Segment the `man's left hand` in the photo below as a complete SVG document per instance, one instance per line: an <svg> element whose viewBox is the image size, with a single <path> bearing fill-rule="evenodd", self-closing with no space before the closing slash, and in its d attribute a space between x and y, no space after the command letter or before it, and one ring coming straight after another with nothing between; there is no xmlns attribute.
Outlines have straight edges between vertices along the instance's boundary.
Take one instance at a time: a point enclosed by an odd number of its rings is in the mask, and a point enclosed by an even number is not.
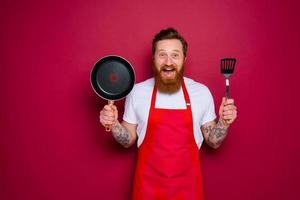
<svg viewBox="0 0 300 200"><path fill-rule="evenodd" d="M223 124L224 125L228 126L232 123L233 123L237 116L237 109L235 105L234 104L234 100L229 98L228 99L224 97L222 98L222 102L219 109L219 121L221 120Z"/></svg>

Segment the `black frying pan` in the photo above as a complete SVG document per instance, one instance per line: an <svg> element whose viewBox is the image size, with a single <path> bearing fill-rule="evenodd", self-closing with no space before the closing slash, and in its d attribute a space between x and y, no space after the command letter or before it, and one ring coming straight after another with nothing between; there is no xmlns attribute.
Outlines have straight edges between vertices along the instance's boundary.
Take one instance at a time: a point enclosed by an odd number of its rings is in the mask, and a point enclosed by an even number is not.
<svg viewBox="0 0 300 200"><path fill-rule="evenodd" d="M115 100L119 100L125 97L129 94L133 87L135 82L135 75L134 70L131 64L125 59L119 56L114 55L110 55L100 59L94 66L91 72L91 84L93 89L97 95L104 99L108 100L108 105L113 105ZM107 126L105 130L110 131L111 127Z"/></svg>

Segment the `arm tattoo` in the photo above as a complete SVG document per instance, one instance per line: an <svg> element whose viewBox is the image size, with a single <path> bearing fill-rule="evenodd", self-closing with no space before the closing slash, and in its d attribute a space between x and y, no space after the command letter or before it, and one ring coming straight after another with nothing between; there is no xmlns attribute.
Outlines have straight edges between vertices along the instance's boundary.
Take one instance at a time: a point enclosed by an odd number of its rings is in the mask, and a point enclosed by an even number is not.
<svg viewBox="0 0 300 200"><path fill-rule="evenodd" d="M208 137L207 142L209 146L217 148L217 147L221 145L221 144L225 138L226 137L228 128L225 128L221 121L220 121L214 126L216 127L209 126L205 126L204 129L205 132L208 132Z"/></svg>
<svg viewBox="0 0 300 200"><path fill-rule="evenodd" d="M130 141L130 135L125 127L124 127L120 124L118 124L112 127L112 132L114 137L117 142L124 146L128 146Z"/></svg>

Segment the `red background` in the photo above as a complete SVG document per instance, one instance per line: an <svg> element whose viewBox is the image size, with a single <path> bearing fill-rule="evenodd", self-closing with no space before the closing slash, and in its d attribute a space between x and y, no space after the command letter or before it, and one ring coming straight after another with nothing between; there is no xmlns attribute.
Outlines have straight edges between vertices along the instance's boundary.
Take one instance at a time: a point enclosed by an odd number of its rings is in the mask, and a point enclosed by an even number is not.
<svg viewBox="0 0 300 200"><path fill-rule="evenodd" d="M213 94L217 109L224 93L225 83L219 71L219 61L221 57L232 56L239 58L235 73L231 80L231 92L239 111L238 117L222 147L216 151L204 146L201 150L205 188L207 200L226 199L230 200L295 199L299 198L300 160L299 129L299 91L297 82L299 73L299 1L295 0L251 1L234 0L146 1L131 0L75 1L32 1L1 1L0 11L1 23L1 66L0 79L1 83L0 184L0 200L81 199L105 199L120 200L129 199L132 186L136 148L124 149L113 140L98 123L98 112L106 102L94 94L89 82L90 70L98 59L109 54L121 55L129 60L136 69L137 83L151 77L150 62L151 41L154 34L163 28L172 26L178 29L189 43L188 58L185 75L207 85ZM124 100L117 103L122 116Z"/></svg>

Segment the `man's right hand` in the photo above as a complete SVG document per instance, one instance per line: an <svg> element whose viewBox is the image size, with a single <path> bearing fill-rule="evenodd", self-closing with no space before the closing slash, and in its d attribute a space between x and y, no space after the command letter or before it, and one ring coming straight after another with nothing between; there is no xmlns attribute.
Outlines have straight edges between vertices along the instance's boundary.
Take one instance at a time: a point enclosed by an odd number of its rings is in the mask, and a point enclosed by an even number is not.
<svg viewBox="0 0 300 200"><path fill-rule="evenodd" d="M128 123L126 121L122 121L122 123L121 124L118 120L118 111L116 106L114 105L105 105L103 109L100 112L99 119L101 124L108 130L111 128L112 134L116 141L122 145L127 148L131 146L136 141L137 135L136 131L137 125Z"/></svg>
<svg viewBox="0 0 300 200"><path fill-rule="evenodd" d="M114 105L105 105L101 111L100 112L99 119L101 124L105 127L109 126L111 127L117 123L119 123L118 120L118 111L116 106Z"/></svg>

